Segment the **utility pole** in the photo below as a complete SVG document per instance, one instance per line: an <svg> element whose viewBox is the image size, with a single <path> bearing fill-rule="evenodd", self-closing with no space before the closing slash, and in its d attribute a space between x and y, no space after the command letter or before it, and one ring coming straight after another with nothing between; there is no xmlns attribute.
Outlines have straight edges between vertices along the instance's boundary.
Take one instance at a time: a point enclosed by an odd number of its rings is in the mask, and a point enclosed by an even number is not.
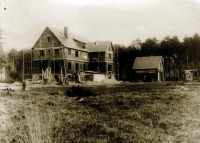
<svg viewBox="0 0 200 143"><path fill-rule="evenodd" d="M189 69L188 60L188 47L187 50L187 69Z"/></svg>
<svg viewBox="0 0 200 143"><path fill-rule="evenodd" d="M31 48L31 81L32 79L32 52L33 52Z"/></svg>
<svg viewBox="0 0 200 143"><path fill-rule="evenodd" d="M118 82L119 80L119 67L118 54L118 50L119 46L118 48L119 45L117 45L117 61L118 73Z"/></svg>
<svg viewBox="0 0 200 143"><path fill-rule="evenodd" d="M23 83L24 81L24 48L23 50Z"/></svg>

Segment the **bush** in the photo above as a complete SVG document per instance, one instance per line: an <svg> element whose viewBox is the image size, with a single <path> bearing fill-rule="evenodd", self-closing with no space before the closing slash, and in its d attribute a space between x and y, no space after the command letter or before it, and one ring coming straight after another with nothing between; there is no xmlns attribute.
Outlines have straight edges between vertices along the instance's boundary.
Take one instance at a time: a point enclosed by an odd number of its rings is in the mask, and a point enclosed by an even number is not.
<svg viewBox="0 0 200 143"><path fill-rule="evenodd" d="M9 74L10 78L14 81L21 81L22 77L21 73L17 72L10 72Z"/></svg>
<svg viewBox="0 0 200 143"><path fill-rule="evenodd" d="M95 96L96 94L89 89L84 88L86 87L76 86L72 86L71 88L66 91L66 96L73 97L78 97L76 96L80 97Z"/></svg>

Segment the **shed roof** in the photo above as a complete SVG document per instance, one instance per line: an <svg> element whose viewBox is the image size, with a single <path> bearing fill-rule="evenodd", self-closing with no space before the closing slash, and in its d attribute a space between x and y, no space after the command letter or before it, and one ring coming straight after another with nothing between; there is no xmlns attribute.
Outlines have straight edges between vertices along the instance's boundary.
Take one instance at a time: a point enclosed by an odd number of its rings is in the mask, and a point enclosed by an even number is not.
<svg viewBox="0 0 200 143"><path fill-rule="evenodd" d="M186 75L187 74L194 72L199 72L196 70L186 70L184 71Z"/></svg>
<svg viewBox="0 0 200 143"><path fill-rule="evenodd" d="M158 69L159 67L159 65L162 59L162 56L151 56L147 57L136 57L134 64L132 68L133 69Z"/></svg>

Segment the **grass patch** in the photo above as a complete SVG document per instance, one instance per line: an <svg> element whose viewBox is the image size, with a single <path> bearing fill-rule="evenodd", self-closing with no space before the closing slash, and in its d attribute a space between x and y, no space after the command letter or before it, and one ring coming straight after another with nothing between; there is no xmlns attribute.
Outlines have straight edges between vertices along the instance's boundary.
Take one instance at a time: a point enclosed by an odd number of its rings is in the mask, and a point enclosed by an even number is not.
<svg viewBox="0 0 200 143"><path fill-rule="evenodd" d="M172 90L174 87L162 85L145 84L143 85L131 85L103 86L90 87L78 86L53 88L49 87L34 89L29 92L25 91L21 92L6 93L2 95L21 102L21 104L8 104L11 110L11 116L12 126L8 129L6 142L27 143L42 143L46 142L50 143L75 142L79 142L83 143L90 142L108 142L112 143L116 142L120 143L137 142L161 142L160 140L167 143L169 135L171 137L176 136L177 132L182 129L183 125L180 117L178 116L185 110L181 108L187 96Z"/></svg>

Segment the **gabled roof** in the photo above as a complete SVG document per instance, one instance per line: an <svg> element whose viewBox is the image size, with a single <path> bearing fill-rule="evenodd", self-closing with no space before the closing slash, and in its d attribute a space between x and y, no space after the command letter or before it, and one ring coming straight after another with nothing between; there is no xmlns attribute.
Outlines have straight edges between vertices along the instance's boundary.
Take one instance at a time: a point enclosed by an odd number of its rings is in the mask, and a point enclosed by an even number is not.
<svg viewBox="0 0 200 143"><path fill-rule="evenodd" d="M132 68L133 69L158 69L161 61L162 60L162 56L150 56L148 57L136 57L134 64Z"/></svg>
<svg viewBox="0 0 200 143"><path fill-rule="evenodd" d="M84 49L80 49L83 50L93 52L98 52L105 51L107 50L109 45L111 44L112 46L112 42L110 41L102 41L94 42L90 42L85 38L68 32L68 36L67 39L64 35L64 29L63 31L55 28L50 27L46 27L45 31L48 28L56 37L61 43L64 46L70 48L79 49L81 48L77 46L79 45L74 41L80 41L78 42L84 43L86 44L86 48ZM114 52L113 45L112 47L112 48Z"/></svg>
<svg viewBox="0 0 200 143"><path fill-rule="evenodd" d="M78 48L77 45L74 40L75 40L79 41L83 43L87 43L88 41L86 38L79 36L76 35L71 33L68 33L68 38L65 37L63 32L65 32L60 30L59 30L55 28L49 27L48 27L52 32L65 47L76 48Z"/></svg>
<svg viewBox="0 0 200 143"><path fill-rule="evenodd" d="M86 46L89 51L93 52L97 52L106 51L108 47L111 43L111 41L99 41L95 42L91 42L87 43L87 45Z"/></svg>

